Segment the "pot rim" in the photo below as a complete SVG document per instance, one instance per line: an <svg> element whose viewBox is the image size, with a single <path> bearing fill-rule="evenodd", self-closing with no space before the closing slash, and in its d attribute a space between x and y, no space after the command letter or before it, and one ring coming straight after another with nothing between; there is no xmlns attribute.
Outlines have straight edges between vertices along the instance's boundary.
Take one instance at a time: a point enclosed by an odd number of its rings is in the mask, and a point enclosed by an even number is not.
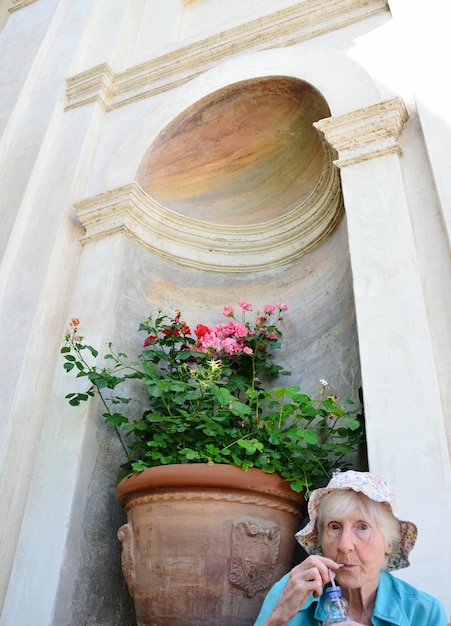
<svg viewBox="0 0 451 626"><path fill-rule="evenodd" d="M132 475L121 480L116 489L116 501L124 508L127 503L137 495L141 495L145 492L160 491L164 489L176 490L180 488L222 490L235 490L242 493L252 491L306 505L304 493L298 493L291 489L290 484L277 473L269 474L258 468L251 468L246 471L236 466L224 464L191 463L187 464L172 464L153 467Z"/></svg>

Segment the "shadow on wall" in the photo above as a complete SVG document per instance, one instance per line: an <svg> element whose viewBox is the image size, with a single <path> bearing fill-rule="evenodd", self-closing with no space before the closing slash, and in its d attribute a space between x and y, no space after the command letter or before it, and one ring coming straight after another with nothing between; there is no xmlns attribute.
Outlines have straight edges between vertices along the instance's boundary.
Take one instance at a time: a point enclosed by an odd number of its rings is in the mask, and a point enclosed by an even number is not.
<svg viewBox="0 0 451 626"><path fill-rule="evenodd" d="M85 502L85 509L79 513L75 512L74 517L81 515L81 537L79 541L80 554L72 598L70 606L65 603L61 593L55 612L54 626L136 626L133 601L128 592L127 586L121 570L121 546L117 537L117 531L127 519L115 499L115 490L117 483L118 459L122 454L115 437L112 436L109 426L99 419L97 425L98 456L91 477L86 494L80 494L78 499ZM72 583L64 578L63 571L61 588ZM71 532L76 532L76 528L73 524Z"/></svg>

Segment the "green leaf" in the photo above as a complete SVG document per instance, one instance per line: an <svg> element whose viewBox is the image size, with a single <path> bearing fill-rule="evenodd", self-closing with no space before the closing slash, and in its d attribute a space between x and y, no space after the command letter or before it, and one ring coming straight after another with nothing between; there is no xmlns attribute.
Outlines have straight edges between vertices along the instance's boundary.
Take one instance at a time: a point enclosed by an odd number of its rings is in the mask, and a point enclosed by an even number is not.
<svg viewBox="0 0 451 626"><path fill-rule="evenodd" d="M232 397L230 403L229 403L234 412L243 417L252 413L252 409L247 405Z"/></svg>
<svg viewBox="0 0 451 626"><path fill-rule="evenodd" d="M103 377L100 375L94 372L90 372L89 374L88 372L88 377L94 385L100 389L104 389L108 387L108 380Z"/></svg>
<svg viewBox="0 0 451 626"><path fill-rule="evenodd" d="M229 390L225 387L220 387L214 386L214 393L216 398L218 402L221 406L225 406L231 402L233 398Z"/></svg>
<svg viewBox="0 0 451 626"><path fill-rule="evenodd" d="M293 479L295 480L290 480L290 486L295 492L300 493L304 490L306 486L302 480L298 479Z"/></svg>
<svg viewBox="0 0 451 626"><path fill-rule="evenodd" d="M94 358L96 358L98 355L98 351L91 346L87 345L83 346L88 349L90 351Z"/></svg>
<svg viewBox="0 0 451 626"><path fill-rule="evenodd" d="M240 439L235 443L239 446L245 450L248 454L252 454L257 451L263 451L263 444L256 439L247 440L245 439Z"/></svg>
<svg viewBox="0 0 451 626"><path fill-rule="evenodd" d="M193 461L199 459L200 456L198 452L194 450L190 449L185 449L184 451L185 457L187 461Z"/></svg>
<svg viewBox="0 0 451 626"><path fill-rule="evenodd" d="M164 416L160 413L148 413L145 415L145 419L150 423L161 422L169 419L169 416Z"/></svg>
<svg viewBox="0 0 451 626"><path fill-rule="evenodd" d="M346 424L348 428L354 431L360 428L361 425L360 421L354 418L346 416L345 418Z"/></svg>
<svg viewBox="0 0 451 626"><path fill-rule="evenodd" d="M305 429L304 432L304 438L307 443L312 445L316 444L319 438L317 433L314 430L310 429Z"/></svg>
<svg viewBox="0 0 451 626"><path fill-rule="evenodd" d="M78 393L77 395L70 400L69 399L69 404L73 406L79 406L80 402L85 401L87 401L89 396L86 394Z"/></svg>
<svg viewBox="0 0 451 626"><path fill-rule="evenodd" d="M148 361L144 361L142 365L144 371L149 377L153 378L157 377L157 369L156 365Z"/></svg>
<svg viewBox="0 0 451 626"><path fill-rule="evenodd" d="M138 473L143 471L148 468L148 465L144 462L141 460L137 462L134 462L130 465L132 465L133 472L134 472Z"/></svg>
<svg viewBox="0 0 451 626"><path fill-rule="evenodd" d="M118 427L122 425L123 424L128 422L128 419L123 415L119 413L104 413L103 416L105 419L105 421L113 425L113 426Z"/></svg>

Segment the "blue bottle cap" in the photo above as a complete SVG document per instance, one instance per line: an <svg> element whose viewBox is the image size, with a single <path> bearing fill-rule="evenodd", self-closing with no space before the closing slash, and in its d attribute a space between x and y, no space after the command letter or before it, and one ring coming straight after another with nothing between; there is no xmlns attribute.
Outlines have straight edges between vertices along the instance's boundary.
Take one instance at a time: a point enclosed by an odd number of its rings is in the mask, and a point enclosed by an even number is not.
<svg viewBox="0 0 451 626"><path fill-rule="evenodd" d="M332 598L337 597L341 598L342 596L342 591L340 587L338 586L334 586L336 587L328 587L325 592L326 594L326 598Z"/></svg>

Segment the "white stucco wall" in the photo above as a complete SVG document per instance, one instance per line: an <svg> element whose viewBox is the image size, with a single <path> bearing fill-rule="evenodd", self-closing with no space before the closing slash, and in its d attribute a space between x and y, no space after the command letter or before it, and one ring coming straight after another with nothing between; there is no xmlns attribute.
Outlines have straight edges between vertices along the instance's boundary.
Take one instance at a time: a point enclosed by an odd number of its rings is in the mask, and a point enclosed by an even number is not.
<svg viewBox="0 0 451 626"><path fill-rule="evenodd" d="M258 76L281 75L297 77L313 84L326 97L333 119L393 98L403 99L409 115L398 142L403 154L376 156L341 169L346 211L367 419L370 469L388 478L397 493L399 515L416 522L421 530L410 568L400 576L439 597L451 614L445 570L450 557L446 536L451 504L451 475L449 466L451 370L450 287L451 126L446 61L449 57L449 38L444 30L447 0L390 0L390 9L341 28L333 28L285 46L282 26L277 46L255 46L229 53L184 82L109 110L100 99L66 110L66 79L106 62L116 74L233 27L246 29L247 22L299 4L292 0L255 2L223 0L163 0L134 0L39 0L16 3L0 34L0 332L3 357L0 367L0 460L3 501L0 523L2 626L45 626L74 623L62 618L74 595L77 551L81 540L81 512L101 445L93 434L95 416L81 410L76 419L67 418L66 383L59 359L60 341L69 317L81 311L94 344L105 341L121 326L121 316L134 299L117 298L127 264L142 257L122 234L81 247L78 239L82 234L73 203L133 181L138 163L154 137L178 114L199 99L228 84ZM143 288L143 309L151 297ZM284 285L295 297L295 282Z"/></svg>

